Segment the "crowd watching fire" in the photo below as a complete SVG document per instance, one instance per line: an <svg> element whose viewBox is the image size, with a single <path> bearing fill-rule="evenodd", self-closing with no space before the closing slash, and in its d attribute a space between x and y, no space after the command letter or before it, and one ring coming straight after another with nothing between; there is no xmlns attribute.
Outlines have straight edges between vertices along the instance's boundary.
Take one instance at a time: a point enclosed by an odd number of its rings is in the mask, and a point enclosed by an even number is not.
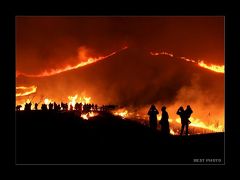
<svg viewBox="0 0 240 180"><path fill-rule="evenodd" d="M116 105L101 105L95 104L91 102L92 98L91 97L83 96L82 97L77 94L73 96L68 96L68 103L62 102L58 104L50 98L46 98L37 102L33 102L35 95L31 100L29 99L26 100L25 103L16 106L16 111L44 111L67 112L76 112L82 119L87 120L92 117L96 116L102 112L110 112L115 116L119 116L124 120L128 119L129 120L135 120L139 122L144 125L151 127L151 117L149 122L147 111L145 113L142 109L138 111L134 110L134 111L130 108L124 107L120 107ZM188 120L189 131L193 130L191 134L196 134L212 132L223 132L223 126L214 124L206 124L198 118L191 116ZM183 130L181 126L182 122L181 118L171 119L171 114L167 120L170 126L169 129L169 133L172 135L182 135L181 129ZM160 129L163 127L161 126L162 114L161 116L157 110L155 129ZM186 131L186 135L189 135L187 131ZM201 133L199 129L202 129Z"/></svg>

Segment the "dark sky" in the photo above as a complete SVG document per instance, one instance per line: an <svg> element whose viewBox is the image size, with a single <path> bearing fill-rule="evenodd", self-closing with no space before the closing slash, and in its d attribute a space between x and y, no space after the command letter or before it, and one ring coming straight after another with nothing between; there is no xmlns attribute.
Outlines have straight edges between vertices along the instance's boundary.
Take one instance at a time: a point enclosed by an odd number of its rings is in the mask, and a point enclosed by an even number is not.
<svg viewBox="0 0 240 180"><path fill-rule="evenodd" d="M130 48L136 47L141 48L147 51L156 50L163 50L171 52L179 56L183 56L196 59L202 59L209 63L212 63L220 65L224 65L224 17L209 16L197 17L115 17L36 17L18 16L16 19L16 62L18 71L29 73L37 73L52 68L60 67L69 64L75 64L79 62L78 55L78 48L83 47L87 48L89 56L98 56L105 55L126 45Z"/></svg>

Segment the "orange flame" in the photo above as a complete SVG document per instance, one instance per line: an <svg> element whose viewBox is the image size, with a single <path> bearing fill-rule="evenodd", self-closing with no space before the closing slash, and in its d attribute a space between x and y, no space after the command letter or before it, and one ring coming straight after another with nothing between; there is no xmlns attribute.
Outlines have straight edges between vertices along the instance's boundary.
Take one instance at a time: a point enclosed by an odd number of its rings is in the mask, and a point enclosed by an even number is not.
<svg viewBox="0 0 240 180"><path fill-rule="evenodd" d="M50 99L46 98L45 97L44 104L48 105L52 102L54 102Z"/></svg>
<svg viewBox="0 0 240 180"><path fill-rule="evenodd" d="M120 110L116 110L113 114L117 116L121 116L124 120L128 115L128 110L124 109L118 109Z"/></svg>
<svg viewBox="0 0 240 180"><path fill-rule="evenodd" d="M88 120L88 118L87 114L82 114L81 116L84 120Z"/></svg>
<svg viewBox="0 0 240 180"><path fill-rule="evenodd" d="M68 96L69 101L70 100L68 109L69 108L70 110L70 105L72 105L74 109L76 102L76 100L78 96L77 94L74 96Z"/></svg>
<svg viewBox="0 0 240 180"><path fill-rule="evenodd" d="M221 65L213 65L215 64L207 65L206 62L205 64L203 60L199 61L192 59L191 59L184 57L177 57L175 58L179 58L188 62L196 63L201 67L205 68L218 73L224 73L224 65L220 66ZM163 52L150 52L150 55L157 56L162 55L166 55L171 57L175 57L174 56L173 54L162 51Z"/></svg>
<svg viewBox="0 0 240 180"><path fill-rule="evenodd" d="M89 104L91 100L91 97L88 97L84 96L79 98L79 102L80 102L84 105L85 104Z"/></svg>
<svg viewBox="0 0 240 180"><path fill-rule="evenodd" d="M213 132L223 132L224 130L223 125L213 124L215 123L209 124L205 124L202 120L198 119L200 118L190 117L191 125L190 123L189 127L193 127L205 129L205 130ZM121 108L123 109L116 110L112 113L115 115L120 116L124 119L127 118L138 120L143 120L146 121L142 123L147 124L148 124L148 116L142 115L144 114L139 114L138 112L134 112L127 108ZM180 129L173 125L176 124L174 123L181 124L181 122L180 118L169 118L169 120L170 126L174 126L172 127L170 127L170 134L175 135L179 135L180 131ZM161 119L161 115L158 115L157 118L159 122ZM193 133L196 134L198 134L198 132ZM204 133L203 131L202 133ZM176 128L173 128L174 127Z"/></svg>
<svg viewBox="0 0 240 180"><path fill-rule="evenodd" d="M195 60L184 57L180 57L180 59L190 62L195 63L197 62Z"/></svg>
<svg viewBox="0 0 240 180"><path fill-rule="evenodd" d="M81 114L81 117L85 120L89 120L90 117L93 117L97 115L97 114L93 112L89 112L86 114Z"/></svg>
<svg viewBox="0 0 240 180"><path fill-rule="evenodd" d="M205 129L210 131L217 132L224 132L223 125L210 124L210 125L205 124L204 122L199 119L194 117L190 117L191 125L190 123L189 127L196 127ZM121 109L115 110L114 109L113 114L117 116L121 116L123 119L127 118L138 119L146 121L148 120L148 117L138 113L138 112L131 111L131 110L127 108L123 108ZM90 119L88 118L96 116L97 113L92 111L85 114L81 114L81 117L86 120ZM70 99L69 105L72 104L74 108L74 106L78 97L78 94L74 95L76 96L68 96L69 101ZM79 100L84 100L78 102L86 103L90 103L90 101L91 97L87 97L83 96L85 97L80 97ZM169 123L173 124L176 123L181 124L181 119L179 118L173 119L169 118ZM170 128L170 134L174 135L178 135L179 133L175 130L177 129ZM51 101L52 102L54 101L48 98L44 98L44 103L48 105ZM21 103L22 107L21 106L20 110L23 110L25 105L25 103ZM157 118L159 122L161 119L161 115L158 115ZM30 101L31 100L27 99L26 103L30 103Z"/></svg>
<svg viewBox="0 0 240 180"><path fill-rule="evenodd" d="M172 128L170 128L170 134L175 135L176 134Z"/></svg>
<svg viewBox="0 0 240 180"><path fill-rule="evenodd" d="M16 97L29 95L36 92L37 88L36 86L32 86L28 87L20 86L21 87L16 87L16 90L23 90L26 92L22 92L16 93Z"/></svg>
<svg viewBox="0 0 240 180"><path fill-rule="evenodd" d="M201 61L197 64L200 66L210 70L214 71L218 73L224 73L224 66L222 65L223 66L213 65L214 64L208 65L203 62L205 61Z"/></svg>
<svg viewBox="0 0 240 180"><path fill-rule="evenodd" d="M93 57L88 58L88 60L84 62L80 62L79 64L72 66L69 65L63 68L56 69L52 69L49 71L45 71L39 74L30 74L22 73L18 71L17 70L16 76L22 75L28 77L43 77L50 76L64 72L75 69L91 64L101 60L103 60L111 56L115 55L115 54L128 48L126 45L125 47L124 47L119 50L115 51L110 54L105 56L101 56L96 58L91 58Z"/></svg>
<svg viewBox="0 0 240 180"><path fill-rule="evenodd" d="M196 127L207 129L214 132L222 132L223 130L223 126L220 125L216 127L216 125L215 124L207 125L200 120L201 119L190 117L189 119L191 122L192 123L188 125L191 127L191 126ZM176 122L180 124L181 122L180 118L178 118L177 117Z"/></svg>
<svg viewBox="0 0 240 180"><path fill-rule="evenodd" d="M162 51L163 52L158 53L160 52L150 52L151 55L156 56L160 55L164 55L172 57L173 57L175 56L171 53L166 52Z"/></svg>

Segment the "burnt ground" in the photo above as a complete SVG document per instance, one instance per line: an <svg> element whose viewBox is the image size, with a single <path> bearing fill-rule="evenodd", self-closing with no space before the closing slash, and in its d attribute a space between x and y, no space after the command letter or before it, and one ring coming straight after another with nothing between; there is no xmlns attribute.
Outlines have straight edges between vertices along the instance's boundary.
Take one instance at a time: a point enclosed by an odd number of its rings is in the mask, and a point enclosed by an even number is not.
<svg viewBox="0 0 240 180"><path fill-rule="evenodd" d="M150 128L133 121L127 120L123 120L119 117L114 116L108 113L102 113L88 120L84 120L78 116L73 112L33 111L27 112L21 111L16 113L16 163L19 164L192 164L195 159L203 159L206 163L215 164L224 163L224 133L218 133L199 135L192 135L188 137L173 136L167 137L162 136L159 132L153 132Z"/></svg>

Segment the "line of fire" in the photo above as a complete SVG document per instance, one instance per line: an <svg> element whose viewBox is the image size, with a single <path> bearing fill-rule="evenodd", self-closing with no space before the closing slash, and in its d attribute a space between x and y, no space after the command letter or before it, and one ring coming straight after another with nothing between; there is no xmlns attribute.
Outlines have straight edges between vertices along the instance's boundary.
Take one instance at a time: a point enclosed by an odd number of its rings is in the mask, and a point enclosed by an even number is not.
<svg viewBox="0 0 240 180"><path fill-rule="evenodd" d="M224 17L218 16L16 16L16 47L15 130L15 157L16 164L77 164L206 164L225 164L225 109L224 88L225 74L224 51Z"/></svg>
<svg viewBox="0 0 240 180"><path fill-rule="evenodd" d="M91 120L91 118L98 115L102 112L109 112L114 115L119 116L124 120L129 119L140 123L146 126L150 126L149 122L149 118L147 113L149 105L139 108L135 108L126 106L111 104L104 104L102 105L94 104L94 99L90 96L82 96L78 94L71 96L67 96L67 101L63 102L55 99L51 97L44 97L44 95L37 97L37 86L33 85L28 87L20 86L16 86L16 99L17 97L16 106L16 111L44 111L67 112L75 112L76 115L86 120ZM215 120L216 116L212 115L210 111L204 115L204 119L201 119L196 115L191 116L189 120L191 121L190 127L189 134L200 134L216 132L224 132L223 116L221 120ZM108 55L95 58L90 58L85 62L80 62L79 64L71 66L67 66L61 69L54 69L37 74L29 74L17 72L17 79L20 75L23 77L33 77L38 78L52 76L86 66L108 58L129 48L126 46L118 50L113 52ZM167 56L173 59L174 58L180 61L184 60L184 61L195 64L200 68L204 68L209 70L215 73L219 73L224 74L224 66L214 65L208 65L202 60L197 60L191 59L184 57L176 57L171 53L163 51L153 52L148 53L152 56ZM170 124L170 135L179 135L181 127L181 118L176 116L172 117L173 112L177 110L177 105L171 106L166 109L171 109L171 113L168 120ZM156 116L159 123L162 117L160 114ZM160 123L156 129L161 130ZM59 104L55 103L59 101ZM160 108L160 103L158 103Z"/></svg>

